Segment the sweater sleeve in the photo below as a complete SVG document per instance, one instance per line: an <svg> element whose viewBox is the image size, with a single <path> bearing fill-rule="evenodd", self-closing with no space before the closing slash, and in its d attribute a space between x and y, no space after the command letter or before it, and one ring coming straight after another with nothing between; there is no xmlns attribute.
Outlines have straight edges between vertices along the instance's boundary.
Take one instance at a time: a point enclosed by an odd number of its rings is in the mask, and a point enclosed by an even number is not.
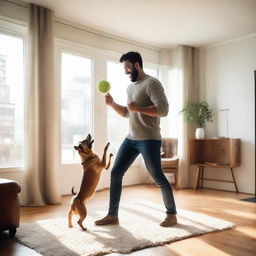
<svg viewBox="0 0 256 256"><path fill-rule="evenodd" d="M149 97L152 102L156 107L159 115L161 117L167 116L169 110L169 106L168 101L165 94L164 89L160 82L157 83L155 80L154 82L150 83L148 87L147 88L147 93Z"/></svg>

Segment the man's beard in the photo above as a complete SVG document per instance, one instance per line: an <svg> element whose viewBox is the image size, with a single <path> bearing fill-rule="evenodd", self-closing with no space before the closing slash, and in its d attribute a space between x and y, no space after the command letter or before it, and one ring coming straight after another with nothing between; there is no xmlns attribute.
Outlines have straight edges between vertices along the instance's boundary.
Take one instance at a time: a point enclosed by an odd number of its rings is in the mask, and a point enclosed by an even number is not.
<svg viewBox="0 0 256 256"><path fill-rule="evenodd" d="M130 76L130 80L133 82L136 82L138 78L138 71L135 67L134 65L133 68L133 69L131 73L128 73L132 76Z"/></svg>

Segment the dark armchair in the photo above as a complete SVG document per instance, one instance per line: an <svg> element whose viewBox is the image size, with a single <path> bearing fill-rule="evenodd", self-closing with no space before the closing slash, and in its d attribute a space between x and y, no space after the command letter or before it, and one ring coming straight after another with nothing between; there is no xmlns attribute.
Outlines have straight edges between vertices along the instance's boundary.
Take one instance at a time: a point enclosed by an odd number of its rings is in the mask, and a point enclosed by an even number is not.
<svg viewBox="0 0 256 256"><path fill-rule="evenodd" d="M10 237L11 236L15 236L16 230L16 229L19 225L20 215L20 206L19 201L18 194L21 190L19 184L12 180L4 179L0 178L0 232L7 230L9 230Z"/></svg>

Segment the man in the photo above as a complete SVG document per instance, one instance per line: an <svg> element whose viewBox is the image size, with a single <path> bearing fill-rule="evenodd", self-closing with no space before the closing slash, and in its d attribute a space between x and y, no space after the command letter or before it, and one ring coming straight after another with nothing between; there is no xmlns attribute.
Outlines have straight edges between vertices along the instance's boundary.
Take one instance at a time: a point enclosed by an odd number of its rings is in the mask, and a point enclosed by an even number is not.
<svg viewBox="0 0 256 256"><path fill-rule="evenodd" d="M161 83L156 79L144 73L142 59L140 54L136 52L129 52L121 56L120 61L123 65L125 72L133 83L127 88L128 102L127 106L122 106L116 103L110 94L105 95L106 104L113 108L119 115L129 118L129 133L119 148L111 173L110 198L108 215L94 223L98 225L119 224L118 211L122 188L122 180L125 173L139 154L142 154L146 167L148 171L158 186L160 187L166 209L166 219L160 223L161 226L168 227L175 225L177 223L176 216L176 208L172 189L162 170L161 165L160 150L161 146L160 123L160 117L167 115L169 106Z"/></svg>

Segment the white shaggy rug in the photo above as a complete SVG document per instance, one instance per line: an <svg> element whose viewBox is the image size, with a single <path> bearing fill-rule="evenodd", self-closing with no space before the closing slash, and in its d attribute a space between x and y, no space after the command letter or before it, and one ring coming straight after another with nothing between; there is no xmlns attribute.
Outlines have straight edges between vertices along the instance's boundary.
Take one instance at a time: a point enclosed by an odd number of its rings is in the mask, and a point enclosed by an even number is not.
<svg viewBox="0 0 256 256"><path fill-rule="evenodd" d="M76 222L77 218L73 218L73 228L68 228L67 223L67 217L39 221L35 223L25 224L18 228L16 237L20 242L45 256L74 256L78 255L87 256L104 255L110 253L128 253L135 250L159 245L207 233L234 227L234 224L226 221L205 215L183 210L179 210L177 215L178 223L174 226L170 228L165 228L158 225L165 217L163 204L157 204L146 201L141 201L121 207L119 214L120 225L98 226L94 225L94 221L105 216L107 210L90 212L83 224L87 227L87 231L82 231Z"/></svg>

